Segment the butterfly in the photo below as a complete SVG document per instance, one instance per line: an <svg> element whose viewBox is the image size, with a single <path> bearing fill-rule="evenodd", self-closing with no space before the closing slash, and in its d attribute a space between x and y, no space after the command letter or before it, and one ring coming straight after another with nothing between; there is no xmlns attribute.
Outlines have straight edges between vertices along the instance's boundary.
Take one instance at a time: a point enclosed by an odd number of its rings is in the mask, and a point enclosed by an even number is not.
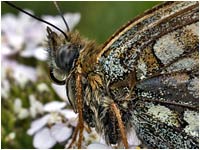
<svg viewBox="0 0 200 150"><path fill-rule="evenodd" d="M74 111L78 113L79 120L73 136L71 146L78 140L77 147L81 149L81 142L83 139L83 130L86 123L91 128L95 128L97 132L103 136L107 144L116 147L123 143L125 148L129 148L130 144L127 136L133 128L142 142L147 148L182 148L186 149L193 148L199 148L198 124L199 114L199 92L198 88L199 82L199 66L198 62L199 52L199 38L198 34L199 28L199 5L197 1L185 2L165 2L147 11L130 21L109 38L104 44L99 46L95 42L82 38L78 32L74 32L68 31L59 35L48 27L47 30L50 76L55 83L66 85L66 90L67 96ZM59 74L64 78L60 81L55 74Z"/></svg>

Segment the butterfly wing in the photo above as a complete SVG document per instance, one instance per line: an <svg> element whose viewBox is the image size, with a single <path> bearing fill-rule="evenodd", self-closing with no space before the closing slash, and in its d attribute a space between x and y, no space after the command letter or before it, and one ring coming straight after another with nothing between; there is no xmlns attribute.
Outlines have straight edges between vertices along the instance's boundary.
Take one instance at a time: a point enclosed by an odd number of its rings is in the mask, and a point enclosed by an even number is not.
<svg viewBox="0 0 200 150"><path fill-rule="evenodd" d="M132 122L140 139L149 147L154 148L198 148L198 127L198 110L199 104L198 87L199 69L198 60L199 38L198 34L199 28L199 6L198 2L167 2L156 7L133 20L123 27L110 38L103 47L103 49L98 55L98 59L100 71L104 73L106 79L109 83L108 87L111 94L117 103L125 101L128 96L131 101L127 111L131 111L132 115Z"/></svg>

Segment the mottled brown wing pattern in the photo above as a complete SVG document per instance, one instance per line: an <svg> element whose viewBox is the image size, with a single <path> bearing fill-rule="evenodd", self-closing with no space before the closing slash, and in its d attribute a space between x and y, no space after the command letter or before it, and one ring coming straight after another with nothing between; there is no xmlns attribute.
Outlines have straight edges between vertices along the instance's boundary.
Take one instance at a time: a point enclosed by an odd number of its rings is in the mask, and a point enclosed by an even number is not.
<svg viewBox="0 0 200 150"><path fill-rule="evenodd" d="M199 66L198 62L199 37L198 33L199 29L199 3L194 1L192 2L168 2L154 8L132 22L130 22L116 33L103 47L103 49L98 56L98 65L96 71L102 78L107 88L101 90L100 98L105 99L105 93L109 95L118 105L121 111L125 126L128 132L129 122L134 126L139 137L148 148L198 148L199 140L198 133L199 123L198 125L199 92L198 87L199 79ZM105 106L104 102L99 102L100 105ZM131 111L131 115L124 110ZM111 123L112 127L118 125ZM115 140L120 137L116 136ZM105 114L101 118L107 116ZM103 125L106 122L102 121ZM101 101L97 98L95 99Z"/></svg>
<svg viewBox="0 0 200 150"><path fill-rule="evenodd" d="M198 83L198 66L199 68L198 59L199 54L198 49L198 23L194 23L187 26L176 30L168 34L163 36L153 43L152 46L145 49L138 61L136 75L139 80L136 86L139 90L141 86L143 88L142 97L149 99L149 95L148 92L154 91L154 95L161 101L168 103L172 103L175 105L183 105L194 108L198 108L198 87L195 87L195 83ZM155 53L148 54L148 49ZM153 59L153 65L150 64Z"/></svg>

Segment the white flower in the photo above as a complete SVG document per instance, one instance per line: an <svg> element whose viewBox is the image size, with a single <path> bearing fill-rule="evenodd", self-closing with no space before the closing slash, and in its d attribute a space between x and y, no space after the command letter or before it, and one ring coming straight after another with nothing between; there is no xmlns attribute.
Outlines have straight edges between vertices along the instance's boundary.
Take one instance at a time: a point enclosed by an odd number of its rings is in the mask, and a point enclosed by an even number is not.
<svg viewBox="0 0 200 150"><path fill-rule="evenodd" d="M22 107L22 103L21 99L17 98L16 98L14 102L14 111L16 114L18 119L22 119L20 120L27 118L29 116L29 112L28 109Z"/></svg>
<svg viewBox="0 0 200 150"><path fill-rule="evenodd" d="M72 110L70 109L65 109L58 111L64 116L66 116L64 117L70 119L68 120L73 119L78 117L78 114L74 114L76 113Z"/></svg>
<svg viewBox="0 0 200 150"><path fill-rule="evenodd" d="M21 108L22 108L22 104L21 99L17 98L16 98L14 102L14 111L15 113L19 113Z"/></svg>
<svg viewBox="0 0 200 150"><path fill-rule="evenodd" d="M5 141L9 142L15 139L16 135L16 133L14 132L9 133L5 138Z"/></svg>
<svg viewBox="0 0 200 150"><path fill-rule="evenodd" d="M16 68L13 68L13 77L15 78L15 82L16 80L23 89L25 85L28 81L30 81L35 82L37 78L37 76L35 68L26 66L24 65L17 65Z"/></svg>
<svg viewBox="0 0 200 150"><path fill-rule="evenodd" d="M62 123L61 122L63 121L63 117L57 112L51 112L50 119L49 117L48 124Z"/></svg>
<svg viewBox="0 0 200 150"><path fill-rule="evenodd" d="M16 135L16 133L14 132L10 132L12 133L8 133L10 134L8 135L10 139L13 139L11 140L15 139Z"/></svg>
<svg viewBox="0 0 200 150"><path fill-rule="evenodd" d="M67 96L66 93L66 85L58 85L53 83L51 84L54 90L59 97L66 102L68 102Z"/></svg>
<svg viewBox="0 0 200 150"><path fill-rule="evenodd" d="M34 135L33 140L33 146L36 148L50 148L54 146L57 142L63 142L67 140L72 134L72 128L67 126L67 124L61 123L55 123L53 126L49 127L45 127L45 123L48 123L49 115L46 115L46 116L42 118L33 124L32 125L32 129L29 129L28 132L29 135ZM37 122L37 126L36 124Z"/></svg>
<svg viewBox="0 0 200 150"><path fill-rule="evenodd" d="M67 117L69 124L73 126L74 127L76 127L78 122L77 117L78 119L78 114L74 114L76 113L72 110L70 109L63 109L65 110L61 110L59 111L61 115L62 114L66 119Z"/></svg>
<svg viewBox="0 0 200 150"><path fill-rule="evenodd" d="M52 122L50 123L54 122L54 124L57 120L56 117L59 117L59 114L55 112L52 113L48 114L47 114L44 116L32 122L31 127L28 131L27 133L30 135L32 135L40 129L44 127L48 122ZM63 104L64 103L55 101L53 102L47 103L47 104L43 106L43 104L42 107L43 107L42 110L43 111L44 109L44 112L47 107L48 109L47 109L48 111L46 112L49 112L49 109L54 105L51 104L54 104L56 108L55 111L59 111L58 112L63 108ZM30 96L30 99L33 103L36 102L35 98L32 96ZM49 106L50 108L48 108ZM52 121L53 120L55 121Z"/></svg>
<svg viewBox="0 0 200 150"><path fill-rule="evenodd" d="M28 47L20 53L20 56L24 57L28 57L26 58L30 57L34 57L39 60L44 61L46 61L48 57L47 51L45 51L44 47L40 46L36 47Z"/></svg>
<svg viewBox="0 0 200 150"><path fill-rule="evenodd" d="M40 101L36 100L35 96L34 95L30 95L29 97L30 105L30 109L29 107L30 111L29 109L31 117L35 118L37 114L42 114L44 112L43 105Z"/></svg>
<svg viewBox="0 0 200 150"><path fill-rule="evenodd" d="M2 17L2 27L1 29L4 34L3 34L6 38L7 39L7 43L13 47L14 49L15 50L20 51L23 45L30 47L36 46L42 42L45 38L45 36L47 35L43 34L45 28L44 27L41 23L25 14L24 14L20 12L18 16L15 16L11 14L7 14L3 16ZM27 11L33 14L33 12L28 11L30 10L25 10Z"/></svg>
<svg viewBox="0 0 200 150"><path fill-rule="evenodd" d="M20 64L15 61L12 61L5 58L4 57L2 63L2 67L5 73L6 72L10 71L12 73L10 74L21 87L24 88L25 84L29 81L35 82L37 79L37 75L36 70L35 68Z"/></svg>
<svg viewBox="0 0 200 150"><path fill-rule="evenodd" d="M112 147L108 146L108 145L96 142L94 142L90 144L87 146L87 149L112 149Z"/></svg>
<svg viewBox="0 0 200 150"><path fill-rule="evenodd" d="M28 81L30 81L35 82L37 78L37 76L36 69L32 67L27 66L19 64L16 64L16 67L11 69L13 69L13 77L15 78L15 82L16 80L23 89L25 85Z"/></svg>
<svg viewBox="0 0 200 150"><path fill-rule="evenodd" d="M1 67L1 97L7 99L9 97L10 89L11 87L9 82L6 78L7 70L5 68ZM1 61L5 60L3 58L2 57Z"/></svg>
<svg viewBox="0 0 200 150"><path fill-rule="evenodd" d="M32 135L34 135L33 140L33 144L35 148L51 148L58 142L63 142L67 140L72 134L72 127L69 126L71 117L78 117L72 113L70 114L73 116L65 115L64 116L64 112L68 112L63 108L67 105L66 104L65 102L54 101L48 103L43 106L43 110L48 113L49 114L47 114L41 118L37 119L31 123L31 127L27 132L27 134ZM65 120L65 122L62 121Z"/></svg>
<svg viewBox="0 0 200 150"><path fill-rule="evenodd" d="M50 130L51 130L52 136L57 140L55 141L62 142L63 142L69 138L72 134L72 128L67 127L66 125L61 123L59 123L55 124L54 126L52 126Z"/></svg>
<svg viewBox="0 0 200 150"><path fill-rule="evenodd" d="M52 136L49 128L44 128L39 131L41 132L37 132L34 136L33 141L33 145L35 148L42 149L48 149L52 147L56 144L56 141L54 137Z"/></svg>
<svg viewBox="0 0 200 150"><path fill-rule="evenodd" d="M4 79L2 79L1 82L1 97L7 99L9 95L10 91L10 84L8 80Z"/></svg>
<svg viewBox="0 0 200 150"><path fill-rule="evenodd" d="M7 56L16 54L17 52L17 50L12 48L9 44L8 46L8 43L4 43L2 40L1 44L2 44L1 47L1 58L3 56ZM2 35L2 39L4 38Z"/></svg>
<svg viewBox="0 0 200 150"><path fill-rule="evenodd" d="M28 58L33 57L39 60L43 61L47 60L47 53L43 47L43 43L46 39L46 27L47 25L32 18L24 14L21 13L17 16L9 14L2 16L2 26L1 30L2 34L1 53L1 58L5 58L6 61L3 61L2 66L5 70L5 72L10 69L11 75L22 88L24 88L27 82L30 81L35 82L38 77L34 68L22 65L14 61L9 60L7 56L19 54L19 56ZM72 116L66 115L64 107L66 106L66 102L56 102L48 103L44 105L37 100L32 94L29 98L31 106L28 113L31 117L35 117L39 114L48 113L40 118L32 122L31 127L27 132L29 135L33 135L34 137L33 143L35 148L51 148L55 143L65 141L72 133L72 128L67 127L74 116L78 116L72 113L71 112ZM79 12L74 14L64 14L69 26L71 32L74 27L80 20L80 16ZM60 16L43 16L42 18L52 23L60 28L64 31L67 30ZM16 104L16 111L18 111L19 117L23 118L26 111L17 101ZM62 91L58 91L58 96L60 96L63 100L67 101L65 86ZM39 91L45 90L44 84L37 87ZM50 28L59 34L62 34L51 26ZM64 119L66 122L62 123ZM75 124L76 120L73 124ZM67 134L63 133L67 132Z"/></svg>
<svg viewBox="0 0 200 150"><path fill-rule="evenodd" d="M19 110L21 111L18 113L18 118L22 120L23 119L27 118L29 116L29 112L28 109L23 108Z"/></svg>
<svg viewBox="0 0 200 150"><path fill-rule="evenodd" d="M31 123L31 128L27 131L28 135L33 135L34 134L41 129L48 123L48 119L50 118L50 114L48 114L44 116L43 117L36 120Z"/></svg>
<svg viewBox="0 0 200 150"><path fill-rule="evenodd" d="M10 52L11 53L9 54L14 53L18 51L22 48L23 42L24 40L22 36L20 36L21 34L20 27L19 29L19 24L16 23L24 23L22 22L16 18L17 17L12 14L7 14L2 16L1 25L1 32L3 33L2 35L6 37L4 41L2 42L2 46L7 47ZM14 48L12 49L10 49L9 46L12 47ZM6 43L3 42L5 41ZM4 51L6 50L1 50ZM17 22L18 21L20 22ZM6 45L3 45L4 44Z"/></svg>
<svg viewBox="0 0 200 150"><path fill-rule="evenodd" d="M49 103L48 103L44 106L44 110L47 112L53 112L58 111L65 107L66 105L66 103L64 102L54 101Z"/></svg>
<svg viewBox="0 0 200 150"><path fill-rule="evenodd" d="M67 127L65 124L56 124L50 128L45 127L45 128L42 129L34 135L33 142L34 147L37 148L41 149L42 148L51 148L58 142L63 142L65 141L71 136L72 132L72 128Z"/></svg>
<svg viewBox="0 0 200 150"><path fill-rule="evenodd" d="M39 92L46 92L44 91L48 92L49 90L49 86L48 88L47 84L43 83L41 83L37 85L37 88Z"/></svg>

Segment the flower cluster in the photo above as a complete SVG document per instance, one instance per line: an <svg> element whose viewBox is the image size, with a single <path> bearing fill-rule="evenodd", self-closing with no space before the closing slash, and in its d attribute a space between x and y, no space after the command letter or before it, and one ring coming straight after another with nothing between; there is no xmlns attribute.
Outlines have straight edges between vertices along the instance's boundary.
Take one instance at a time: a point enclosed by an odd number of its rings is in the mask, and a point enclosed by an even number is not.
<svg viewBox="0 0 200 150"><path fill-rule="evenodd" d="M3 129L3 137L4 145L8 145L18 139L17 129L15 132L16 127L14 125L15 123L19 123L26 120L33 120L32 124L28 122L30 127L27 130L27 134L33 136L33 146L36 148L52 148L57 143L62 143L70 138L77 121L77 115L69 108L66 96L65 87L56 85L44 80L45 70L39 63L47 60L47 53L43 45L46 38L45 29L46 31L46 25L22 13L18 15L8 14L2 16L1 31L1 65L2 63L1 72L1 83L2 101ZM69 22L70 29L73 29L80 19L80 13L68 13L63 15ZM63 29L65 28L64 24L60 16L42 16L43 19ZM8 129L6 126L6 119L13 120L12 128ZM13 132L6 133L7 130L13 130ZM7 113L8 111L11 115L7 118ZM34 63L32 63L34 59Z"/></svg>

